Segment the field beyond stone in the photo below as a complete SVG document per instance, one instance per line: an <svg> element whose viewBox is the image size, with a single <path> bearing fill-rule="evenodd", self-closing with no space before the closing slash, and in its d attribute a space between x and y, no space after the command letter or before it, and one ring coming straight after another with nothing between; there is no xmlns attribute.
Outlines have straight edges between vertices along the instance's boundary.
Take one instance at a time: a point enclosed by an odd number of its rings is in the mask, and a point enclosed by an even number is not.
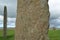
<svg viewBox="0 0 60 40"><path fill-rule="evenodd" d="M60 30L54 30L56 31L50 30L49 29L49 34L48 32L49 38L51 40L60 40ZM8 31L7 29L7 35L8 35L6 40L14 40L14 33L15 33L13 29L9 29ZM0 29L0 40L3 40L3 31L4 30Z"/></svg>

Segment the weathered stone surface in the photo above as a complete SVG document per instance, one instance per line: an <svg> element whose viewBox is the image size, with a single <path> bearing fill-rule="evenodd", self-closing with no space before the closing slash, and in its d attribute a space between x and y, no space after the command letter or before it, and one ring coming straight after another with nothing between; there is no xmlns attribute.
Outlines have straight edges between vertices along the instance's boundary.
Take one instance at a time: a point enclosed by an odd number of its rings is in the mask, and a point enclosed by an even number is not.
<svg viewBox="0 0 60 40"><path fill-rule="evenodd" d="M48 34L49 20L49 14L48 1L46 0L18 0L17 13L16 27L15 38L15 40L48 40L48 35L46 34Z"/></svg>

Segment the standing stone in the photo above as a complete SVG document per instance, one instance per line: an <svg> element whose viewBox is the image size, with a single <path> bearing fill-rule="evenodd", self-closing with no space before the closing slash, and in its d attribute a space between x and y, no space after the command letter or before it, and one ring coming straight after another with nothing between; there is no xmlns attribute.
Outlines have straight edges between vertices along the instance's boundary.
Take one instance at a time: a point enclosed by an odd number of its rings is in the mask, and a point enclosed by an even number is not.
<svg viewBox="0 0 60 40"><path fill-rule="evenodd" d="M4 25L3 30L3 34L4 40L6 40L7 36L7 8L8 7L4 6L4 20L3 27Z"/></svg>
<svg viewBox="0 0 60 40"><path fill-rule="evenodd" d="M48 40L48 36L49 22L49 13L48 0L18 0L17 13L16 26L15 36L15 40Z"/></svg>

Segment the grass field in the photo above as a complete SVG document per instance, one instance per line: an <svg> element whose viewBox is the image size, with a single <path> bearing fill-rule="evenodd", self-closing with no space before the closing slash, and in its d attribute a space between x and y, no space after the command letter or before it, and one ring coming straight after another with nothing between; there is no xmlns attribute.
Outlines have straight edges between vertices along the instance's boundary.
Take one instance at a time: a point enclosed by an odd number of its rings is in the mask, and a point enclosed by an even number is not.
<svg viewBox="0 0 60 40"><path fill-rule="evenodd" d="M7 30L7 35L8 35L6 40L14 40L14 30ZM3 30L0 30L0 40L3 40Z"/></svg>
<svg viewBox="0 0 60 40"><path fill-rule="evenodd" d="M60 40L60 30L58 30L52 31L54 30L49 30L49 33L48 33L50 40Z"/></svg>
<svg viewBox="0 0 60 40"><path fill-rule="evenodd" d="M52 31L54 30L49 30L49 34L48 32L49 38L51 40L60 40L60 30L58 30ZM14 40L14 30L7 30L7 35L8 35L6 40ZM4 31L0 30L0 40L3 40L3 32Z"/></svg>

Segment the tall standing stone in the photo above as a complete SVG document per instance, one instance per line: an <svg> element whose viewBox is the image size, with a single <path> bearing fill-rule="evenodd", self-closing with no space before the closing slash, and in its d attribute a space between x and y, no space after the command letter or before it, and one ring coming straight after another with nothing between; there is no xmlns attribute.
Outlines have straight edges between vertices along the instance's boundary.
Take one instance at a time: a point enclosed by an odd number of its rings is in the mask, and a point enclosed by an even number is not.
<svg viewBox="0 0 60 40"><path fill-rule="evenodd" d="M3 30L4 34L3 32L4 40L6 40L7 36L7 8L8 7L4 6L4 20L3 27L4 25Z"/></svg>
<svg viewBox="0 0 60 40"><path fill-rule="evenodd" d="M18 0L17 13L16 25L15 36L15 40L48 40L48 35L49 21L49 13L48 0Z"/></svg>

